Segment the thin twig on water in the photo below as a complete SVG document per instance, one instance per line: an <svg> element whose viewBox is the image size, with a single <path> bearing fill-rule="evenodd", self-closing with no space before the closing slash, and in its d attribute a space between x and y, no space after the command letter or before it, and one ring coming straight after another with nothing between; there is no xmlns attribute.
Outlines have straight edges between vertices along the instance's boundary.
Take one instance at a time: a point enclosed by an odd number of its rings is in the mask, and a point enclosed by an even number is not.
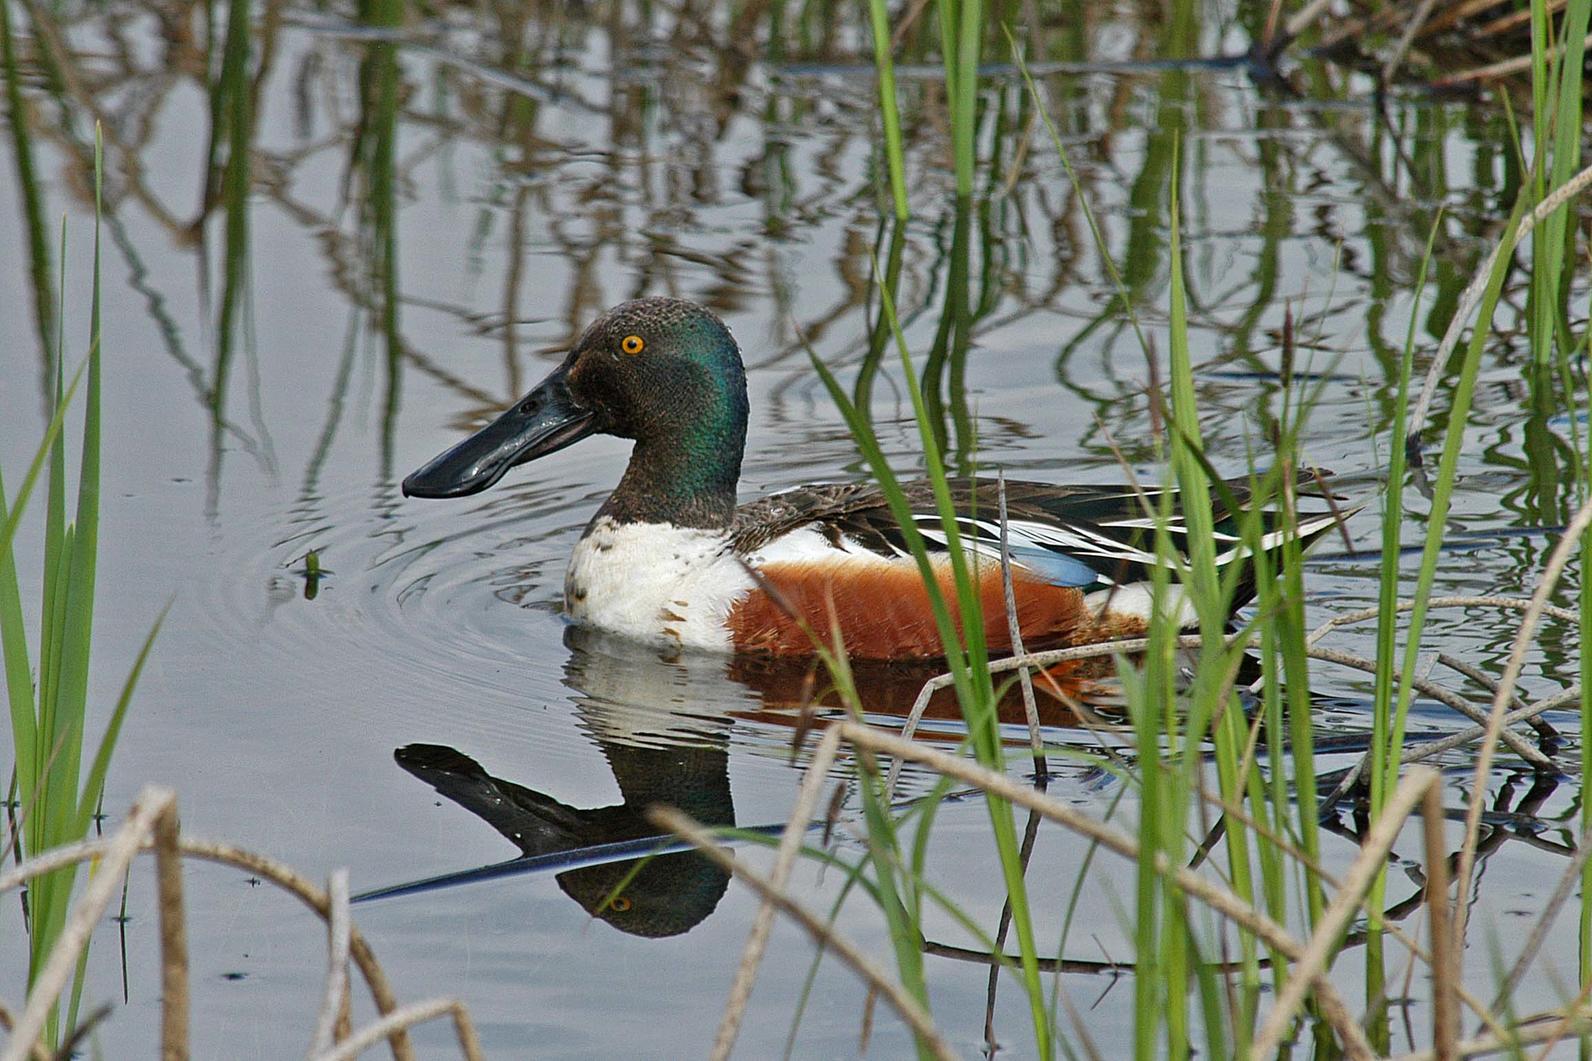
<svg viewBox="0 0 1592 1061"><path fill-rule="evenodd" d="M473 1024L463 1003L456 999L444 998L415 1003L396 1010L354 1033L331 1050L315 1057L313 1061L353 1061L358 1055L381 1041L402 1033L412 1026L449 1014L454 1020L456 1037L466 1061L484 1061L485 1056Z"/></svg>
<svg viewBox="0 0 1592 1061"><path fill-rule="evenodd" d="M1442 703L1479 725L1486 724L1487 715L1463 697L1425 678L1412 678L1412 688ZM1553 772L1558 769L1553 761L1519 735L1505 729L1501 731L1501 739L1514 751L1538 770ZM1309 657L1374 674L1377 668L1374 661L1337 650L1314 648L1306 650Z"/></svg>
<svg viewBox="0 0 1592 1061"><path fill-rule="evenodd" d="M840 734L832 728L825 732L815 749L813 757L803 778L794 809L780 840L769 882L776 891L784 889L815 811L822 787L832 767L840 741ZM765 898L754 919L723 1013L710 1056L715 1061L723 1061L729 1057L734 1045L765 949L775 914L775 901Z"/></svg>
<svg viewBox="0 0 1592 1061"><path fill-rule="evenodd" d="M711 833L681 811L656 804L646 812L649 820L690 843L705 857L747 885L799 924L821 945L849 966L888 1002L936 1057L949 1060L957 1057L935 1027L929 1014L882 969L846 938L835 933L831 926L764 877L728 855L719 847ZM844 722L833 730L852 725Z"/></svg>
<svg viewBox="0 0 1592 1061"><path fill-rule="evenodd" d="M1440 783L1440 774L1427 768L1417 768L1404 778L1363 840L1360 852L1344 875L1341 888L1321 918L1303 954L1296 959L1289 978L1253 1042L1250 1054L1252 1061L1262 1061L1275 1055L1282 1039L1313 982L1323 978L1330 959L1339 946L1340 937L1360 905L1361 898L1381 870L1386 855L1414 807L1428 789Z"/></svg>
<svg viewBox="0 0 1592 1061"><path fill-rule="evenodd" d="M1019 657L1026 655L1022 638L1016 602L1009 545L1007 497L1004 469L997 475L997 488L1000 541L1000 562L1007 622L1012 656ZM1017 668L1032 751L1036 781L1042 789L1048 781L1048 767L1044 753L1037 708L1029 669L1025 666Z"/></svg>
<svg viewBox="0 0 1592 1061"><path fill-rule="evenodd" d="M314 1057L332 1050L336 1043L336 1031L347 1002L351 920L349 905L349 886L347 869L337 869L331 874L328 881L330 916L328 924L328 967L322 1005L313 1035L310 1056Z"/></svg>
<svg viewBox="0 0 1592 1061"><path fill-rule="evenodd" d="M1486 782L1509 702L1537 628L1547 605L1547 599L1555 587L1573 552L1580 548L1580 537L1592 522L1592 500L1581 506L1567 525L1560 540L1551 553L1529 607L1524 615L1494 697L1485 732L1476 760L1471 798L1467 812L1465 836L1460 850L1456 875L1458 884L1455 905L1454 927L1456 942L1456 965L1462 960L1471 872L1474 865L1482 812L1487 791Z"/></svg>

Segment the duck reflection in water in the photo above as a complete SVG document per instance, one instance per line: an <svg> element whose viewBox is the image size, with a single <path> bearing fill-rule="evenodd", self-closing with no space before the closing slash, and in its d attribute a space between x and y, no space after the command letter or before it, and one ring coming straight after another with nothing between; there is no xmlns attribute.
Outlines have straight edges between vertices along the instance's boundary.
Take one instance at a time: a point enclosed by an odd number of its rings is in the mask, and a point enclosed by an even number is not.
<svg viewBox="0 0 1592 1061"><path fill-rule="evenodd" d="M850 717L824 666L817 660L755 655L727 657L703 653L671 653L586 627L569 626L563 639L571 654L565 682L578 692L586 723L611 740L632 740L638 735L614 729L618 726L650 725L647 740L679 740L701 732L701 727L734 719L790 727ZM1079 710L1108 716L1122 705L1113 656L1105 655L1054 665L1033 675L1033 689L1041 726L1064 728L1081 725ZM946 672L942 661L894 662L852 660L851 677L864 713L876 719L906 719L926 682ZM1026 715L1015 671L996 674L998 717L1003 724L1025 728ZM925 707L922 718L960 726L962 719L954 688L936 689ZM1012 740L1027 742L1026 731ZM658 726L674 727L673 736Z"/></svg>
<svg viewBox="0 0 1592 1061"><path fill-rule="evenodd" d="M735 658L728 665L727 676L756 693L760 707L735 713L739 717L776 724L792 724L808 706L818 710L817 725L829 718L848 717L845 706L823 666L813 661L748 656ZM1074 727L1081 724L1080 710L1087 710L1091 717L1121 708L1120 690L1106 672L1115 665L1108 655L1034 672L1032 683L1039 724L1048 727ZM870 716L906 719L926 683L946 672L942 662L919 663L850 662L851 676L862 709ZM1000 723L1019 727L1026 725L1026 714L1015 671L996 673L997 709ZM947 686L933 691L922 714L925 720L960 724L963 718L954 688Z"/></svg>
<svg viewBox="0 0 1592 1061"><path fill-rule="evenodd" d="M708 825L734 825L725 754L722 749L607 746L603 749L623 793L622 804L586 809L573 807L543 793L488 774L476 761L449 747L416 743L395 751L397 764L463 808L483 819L527 856L547 855L658 835L644 817L645 808L659 802L676 806ZM714 910L727 888L729 875L697 852L683 852L572 868L556 875L558 887L584 909L626 933L643 937L667 937L691 930ZM623 891L605 903L623 883Z"/></svg>
<svg viewBox="0 0 1592 1061"><path fill-rule="evenodd" d="M596 848L660 836L644 815L653 804L675 806L709 827L736 825L728 771L729 729L739 720L793 727L805 705L818 708L817 725L843 713L823 672L806 662L685 654L671 658L651 648L585 628L569 627L564 634L569 654L564 673L581 726L601 751L621 792L622 802L611 806L579 809L524 784L490 775L474 758L449 746L413 743L394 752L399 766L493 827L528 859L568 854L575 866L557 873L557 884L584 909L626 933L659 938L686 932L713 912L728 886L728 874L694 851L616 860ZM852 672L865 709L873 716L903 716L938 666L858 663ZM1035 689L1042 725L1067 726L1078 722L1070 704L1074 698L1099 703L1094 673L1109 659L1091 662L1091 669L1036 678ZM410 891L499 875L485 867L382 892ZM961 716L949 688L930 701L925 718L955 720ZM1014 688L1001 700L1001 721L1021 725L1024 711ZM629 882L611 902L604 902L629 877Z"/></svg>
<svg viewBox="0 0 1592 1061"><path fill-rule="evenodd" d="M574 853L598 846L657 837L660 831L646 820L645 809L658 803L673 806L711 827L736 824L729 779L726 718L690 713L705 692L694 668L659 663L655 653L649 660L575 648L566 667L565 682L574 689L581 723L606 758L623 800L617 805L579 809L523 784L490 775L477 761L451 747L413 743L394 752L397 764L491 826L529 857ZM729 874L698 853L690 851L584 865L556 874L560 889L588 912L626 933L642 937L667 937L687 932L713 912L728 887ZM605 903L622 883L623 891Z"/></svg>

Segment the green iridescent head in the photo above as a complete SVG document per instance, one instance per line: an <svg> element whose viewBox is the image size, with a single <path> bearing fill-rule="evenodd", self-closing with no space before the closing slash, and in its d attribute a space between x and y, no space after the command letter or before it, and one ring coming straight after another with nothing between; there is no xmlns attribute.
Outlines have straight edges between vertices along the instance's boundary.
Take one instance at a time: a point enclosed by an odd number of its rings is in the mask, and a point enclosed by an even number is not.
<svg viewBox="0 0 1592 1061"><path fill-rule="evenodd" d="M599 514L623 521L667 522L683 526L713 527L726 526L733 511L748 416L745 373L739 350L727 328L713 313L694 303L674 298L646 298L619 304L589 326L562 365L497 420L411 474L402 485L407 496L459 497L489 488L512 467L549 454L597 432L636 440L628 472Z"/></svg>

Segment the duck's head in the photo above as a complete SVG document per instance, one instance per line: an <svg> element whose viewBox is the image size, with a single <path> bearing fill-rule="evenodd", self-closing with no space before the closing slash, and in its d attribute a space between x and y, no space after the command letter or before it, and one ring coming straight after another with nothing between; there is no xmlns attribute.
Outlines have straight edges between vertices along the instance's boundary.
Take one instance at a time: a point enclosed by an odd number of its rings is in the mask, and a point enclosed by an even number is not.
<svg viewBox="0 0 1592 1061"><path fill-rule="evenodd" d="M591 324L562 364L517 403L484 428L433 459L402 481L405 496L456 497L477 493L493 485L511 468L557 451L598 432L637 440L627 479L638 476L632 491L700 498L723 492L726 475L731 505L744 444L747 415L746 381L739 350L727 328L713 313L695 303L671 298L648 298L622 303Z"/></svg>

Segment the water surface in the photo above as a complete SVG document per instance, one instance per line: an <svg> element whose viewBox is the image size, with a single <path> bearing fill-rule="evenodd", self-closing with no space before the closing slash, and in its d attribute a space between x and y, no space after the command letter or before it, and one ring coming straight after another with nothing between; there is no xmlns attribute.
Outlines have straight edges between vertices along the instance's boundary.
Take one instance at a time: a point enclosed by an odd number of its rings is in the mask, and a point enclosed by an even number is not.
<svg viewBox="0 0 1592 1061"><path fill-rule="evenodd" d="M317 878L345 865L361 890L637 835L639 806L669 797L713 824L780 825L800 779L783 684L715 658L670 658L569 629L559 613L564 558L627 458L621 441L599 438L517 472L495 491L452 504L402 499L400 478L527 390L605 306L646 293L695 298L724 316L747 356L753 413L742 495L862 474L849 434L807 361L810 348L868 403L897 467L913 469L918 448L897 366L870 348L874 267L900 269L900 309L958 465L1068 482L1159 477L1147 365L1080 206L1092 204L1144 330L1164 358L1169 200L1180 146L1193 338L1207 449L1224 473L1268 460L1258 413L1282 402L1282 328L1290 313L1301 338L1296 379L1318 389L1304 453L1355 492L1375 490L1384 463L1396 360L1412 315L1422 370L1464 284L1496 238L1514 193L1504 113L1490 104L1395 94L1380 114L1361 80L1322 64L1297 70L1303 96L1255 83L1239 64L1150 64L1152 58L1242 53L1249 28L1222 20L1160 22L1079 5L1077 18L1023 29L1030 55L1071 64L1039 81L1080 179L1070 183L1018 77L993 68L982 95L980 196L955 204L937 79L919 68L904 77L914 220L884 226L874 86L860 25L729 17L630 4L443 9L394 31L371 31L342 10L271 3L255 12L249 107L218 120L197 9L118 3L62 8L56 25L74 77L56 86L26 36L33 160L48 226L65 214L68 346L80 352L88 315L92 121L105 126L106 469L96 690L108 703L156 612L173 602L112 770L107 808L121 808L145 780L177 787L186 828L279 856ZM688 1056L705 1052L756 903L688 855L660 862L629 910L591 918L614 869L603 862L384 899L356 911L403 999L450 993L466 1000L495 1056ZM1528 401L1521 294L1505 299L1464 452L1452 521L1466 543L1439 574L1438 593L1529 593L1566 514L1570 424L1555 405ZM274 1057L306 1040L320 993L322 930L282 898L229 870L190 869L198 1056ZM1473 940L1515 938L1564 866L1579 785L1535 781L1507 754L1498 765ZM19 165L8 140L0 170L0 461L20 467L44 423L44 369ZM1060 940L1068 902L1077 903L1063 953L1083 963L1131 960L1130 867L1094 859L1072 837L1042 830L1031 868L1040 939ZM983 806L965 799L942 809L929 856L933 877L992 931L1002 896ZM151 892L141 875L129 895L127 1000L100 1031L107 1056L134 1056L155 1042L159 998ZM778 923L742 1037L746 1057L783 1050L813 951L795 928ZM856 1053L865 993L841 967L823 964L793 1043L803 1057ZM969 1055L984 1043L986 968L942 955L927 961L937 1020ZM1376 557L1329 543L1307 572L1314 620L1368 606L1376 595ZM1492 671L1509 651L1513 618L1480 611L1437 614L1428 641ZM1132 988L1099 969L1060 977L1098 1044L1128 1041ZM1134 795L1082 758L1055 758L1051 794L1097 813L1132 815ZM1322 739L1368 730L1367 681L1323 666L1316 676ZM1573 678L1574 632L1550 623L1523 683L1535 695ZM1547 1006L1576 978L1571 935L1562 933L1523 991ZM837 924L872 953L889 951L871 906L850 902ZM122 991L116 932L97 939L95 999ZM995 1005L995 1037L1025 1042L1026 1007L1009 986ZM797 889L823 910L839 895L839 875L803 864ZM483 792L510 795L525 817L490 821L471 811ZM1414 278L1431 225L1438 225L1431 289L1417 309ZM1449 806L1462 809L1471 775L1464 753L1453 756ZM881 1015L871 1050L894 1057L908 1039ZM1445 708L1419 704L1416 722L1434 732L1461 725ZM1352 522L1357 550L1379 541L1376 513ZM935 942L971 946L957 925L930 916ZM1473 945L1475 987L1490 985L1489 960ZM1052 741L1093 748L1093 736L1056 729ZM835 843L854 851L852 800ZM250 159L244 178L220 163L235 149ZM1369 653L1369 628L1339 643Z"/></svg>

